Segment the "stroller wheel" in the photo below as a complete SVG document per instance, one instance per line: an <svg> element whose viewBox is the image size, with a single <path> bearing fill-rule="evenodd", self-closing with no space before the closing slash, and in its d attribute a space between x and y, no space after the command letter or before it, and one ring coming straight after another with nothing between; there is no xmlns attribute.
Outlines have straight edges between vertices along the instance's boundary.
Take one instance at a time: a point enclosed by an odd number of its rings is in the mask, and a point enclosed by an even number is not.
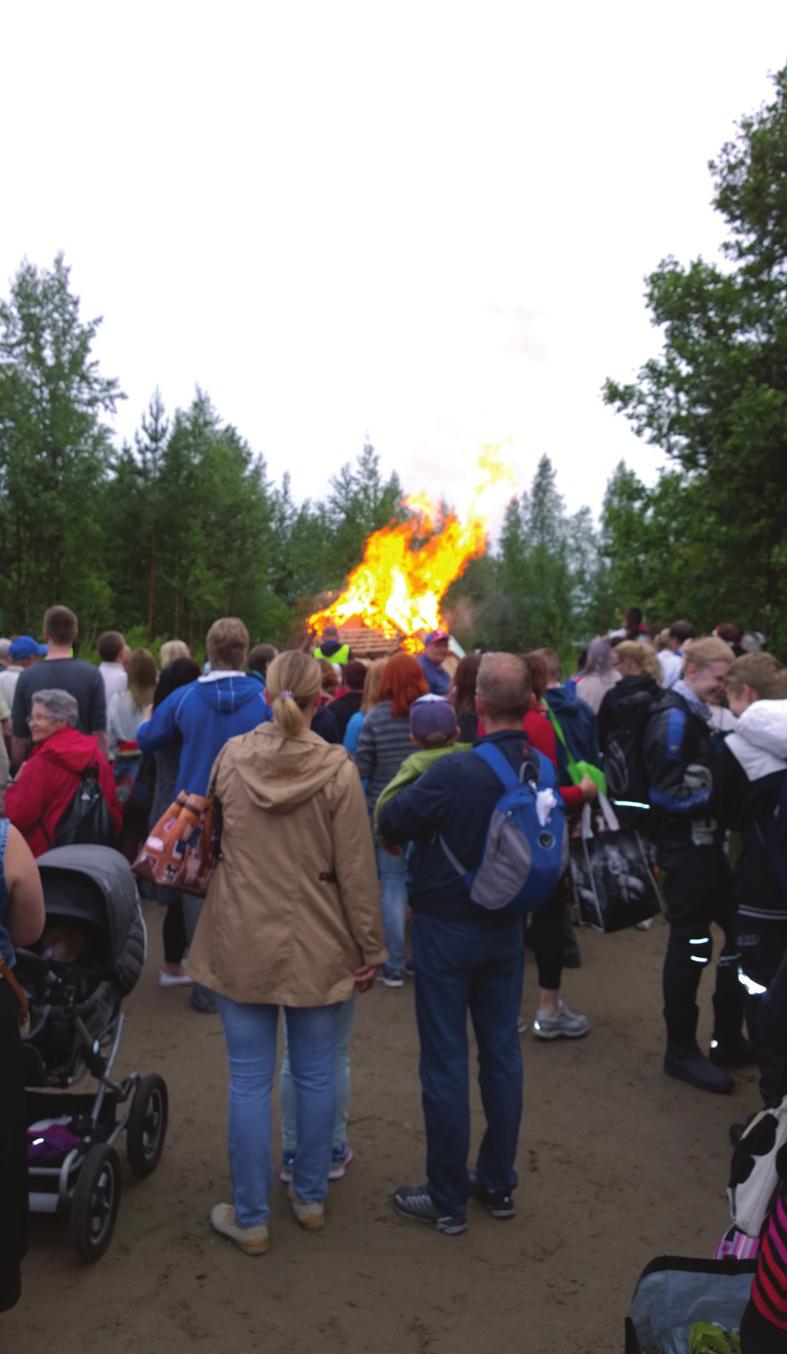
<svg viewBox="0 0 787 1354"><path fill-rule="evenodd" d="M71 1240L81 1258L87 1262L95 1262L103 1255L110 1242L116 1220L121 1190L121 1168L118 1156L114 1149L106 1144L97 1144L88 1151L78 1175L71 1203L70 1220Z"/></svg>
<svg viewBox="0 0 787 1354"><path fill-rule="evenodd" d="M141 1079L137 1086L128 1119L126 1140L127 1156L130 1167L137 1176L144 1177L152 1173L158 1165L166 1137L168 1118L168 1094L165 1081L157 1074L151 1074Z"/></svg>

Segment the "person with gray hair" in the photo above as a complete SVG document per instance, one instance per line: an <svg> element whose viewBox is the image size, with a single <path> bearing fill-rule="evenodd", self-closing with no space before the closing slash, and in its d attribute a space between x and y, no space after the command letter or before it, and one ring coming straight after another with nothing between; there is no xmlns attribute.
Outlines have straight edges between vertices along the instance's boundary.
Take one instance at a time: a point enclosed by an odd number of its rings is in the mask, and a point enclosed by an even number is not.
<svg viewBox="0 0 787 1354"><path fill-rule="evenodd" d="M6 790L5 815L23 834L34 856L39 856L57 844L58 826L68 811L85 774L94 774L108 809L116 834L122 826L122 811L117 796L112 771L96 737L82 733L77 729L80 713L78 700L68 691L57 688L44 688L34 693L28 722L32 741L32 752Z"/></svg>
<svg viewBox="0 0 787 1354"><path fill-rule="evenodd" d="M471 901L463 872L476 870L483 857L489 824L501 794L501 781L477 748L493 747L517 775L527 761L542 779L541 755L530 747L522 728L531 693L528 665L519 656L495 652L481 657L476 690L476 709L486 732L473 752L456 752L438 761L415 784L402 790L380 813L380 831L388 843L401 845L414 839L411 894L416 1016L421 1047L420 1072L427 1144L426 1184L400 1187L392 1197L396 1211L450 1236L465 1232L467 1196L475 1191L492 1217L501 1220L515 1216L513 1193L518 1181L514 1167L522 1108L523 1067L518 1025L523 976L523 918L520 912L486 910ZM468 1171L470 1128L467 1011L475 1026L483 1107L487 1125L472 1178Z"/></svg>
<svg viewBox="0 0 787 1354"><path fill-rule="evenodd" d="M582 700L598 715L601 704L606 694L622 677L613 664L613 648L605 638L598 638L593 640L589 646L584 670L576 684L576 694Z"/></svg>

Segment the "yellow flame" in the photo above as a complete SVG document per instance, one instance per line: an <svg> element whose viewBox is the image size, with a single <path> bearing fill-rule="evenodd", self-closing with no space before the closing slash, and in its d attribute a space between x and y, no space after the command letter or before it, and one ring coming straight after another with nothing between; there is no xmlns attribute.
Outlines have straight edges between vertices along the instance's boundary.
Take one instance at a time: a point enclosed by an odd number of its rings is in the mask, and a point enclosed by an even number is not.
<svg viewBox="0 0 787 1354"><path fill-rule="evenodd" d="M484 445L476 461L479 473L465 521L452 509L442 519L439 507L423 494L413 494L404 500L410 514L405 522L393 522L367 538L362 561L352 572L342 593L329 607L310 616L307 625L317 630L330 622L340 627L352 622L375 629L390 638L397 638L405 649L417 649L424 633L442 626L441 602L449 586L461 575L470 560L486 553L490 511L487 496L503 482L516 486L513 468L502 460L500 446Z"/></svg>

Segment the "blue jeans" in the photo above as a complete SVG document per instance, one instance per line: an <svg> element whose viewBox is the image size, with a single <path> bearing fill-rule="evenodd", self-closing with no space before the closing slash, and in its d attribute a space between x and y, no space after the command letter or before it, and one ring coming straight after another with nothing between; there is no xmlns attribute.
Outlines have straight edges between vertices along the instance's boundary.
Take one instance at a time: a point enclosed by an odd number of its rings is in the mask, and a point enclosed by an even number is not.
<svg viewBox="0 0 787 1354"><path fill-rule="evenodd" d="M448 920L419 912L414 915L412 932L415 973L416 1015L421 1049L420 1074L427 1141L427 1178L433 1201L445 1213L463 1216L470 1187L467 1170L470 1130L467 1014L469 1009L477 1040L481 1096L487 1125L477 1160L477 1182L490 1191L509 1192L518 1183L514 1167L522 1109L523 1073L521 1046L517 1028L523 981L523 929L521 915L504 922L482 916Z"/></svg>
<svg viewBox="0 0 787 1354"><path fill-rule="evenodd" d="M355 995L340 1004L334 1061L335 1093L335 1110L332 1145L335 1150L345 1146L347 1139L350 1087L350 1062L349 1051L355 1002ZM296 1094L290 1064L287 1031L285 1026L284 1054L280 1072L280 1096L282 1115L282 1146L284 1152L295 1152L298 1144Z"/></svg>
<svg viewBox="0 0 787 1354"><path fill-rule="evenodd" d="M378 844L376 848L377 860L381 883L384 938L389 957L383 968L388 972L399 972L405 967L405 925L408 902L407 882L407 858L404 849L396 856Z"/></svg>
<svg viewBox="0 0 787 1354"><path fill-rule="evenodd" d="M230 1067L228 1137L234 1208L239 1226L250 1227L266 1221L269 1215L268 1200L272 1177L271 1152L272 1142L271 1095L275 1072L278 1007L270 1004L240 1003L215 993L224 1031ZM307 1202L322 1202L327 1194L335 1103L334 1059L338 1024L342 1003L322 1007L284 1008L299 1121L301 1125L293 1172L293 1187L299 1198Z"/></svg>

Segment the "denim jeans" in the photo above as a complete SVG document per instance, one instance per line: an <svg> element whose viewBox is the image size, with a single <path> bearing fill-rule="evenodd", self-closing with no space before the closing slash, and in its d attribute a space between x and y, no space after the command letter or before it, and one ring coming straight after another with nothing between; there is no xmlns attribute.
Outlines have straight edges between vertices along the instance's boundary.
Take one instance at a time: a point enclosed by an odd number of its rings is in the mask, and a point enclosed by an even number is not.
<svg viewBox="0 0 787 1354"><path fill-rule="evenodd" d="M480 1089L487 1127L477 1156L478 1183L490 1191L509 1192L518 1183L514 1167L522 1109L523 1075L521 1045L517 1030L523 978L523 928L521 915L504 921L483 916L448 920L416 911L412 931L415 972L416 1015L421 1048L420 1074L427 1141L427 1180L434 1203L448 1214L463 1215L469 1191L468 1164L470 1127L467 1015L469 1009L477 1041Z"/></svg>
<svg viewBox="0 0 787 1354"><path fill-rule="evenodd" d="M271 1004L239 1003L217 993L216 998L227 1044L230 1072L228 1130L229 1154L235 1212L239 1226L250 1227L266 1221L269 1215L268 1200L272 1177L271 1150L272 1144L271 1095L275 1072L278 1007ZM336 1037L342 1003L321 1007L285 1009L291 1063L299 1121L301 1125L293 1172L293 1187L299 1198L307 1202L322 1202L327 1194L335 1104L334 1066Z"/></svg>
<svg viewBox="0 0 787 1354"><path fill-rule="evenodd" d="M384 938L389 957L384 967L387 972L402 971L405 963L405 925L408 902L407 882L407 856L403 849L396 856L378 844L376 848L381 885Z"/></svg>
<svg viewBox="0 0 787 1354"><path fill-rule="evenodd" d="M340 1004L334 1060L335 1094L335 1110L332 1145L335 1150L346 1145L348 1124L350 1087L350 1058L349 1053L355 1002L355 996ZM284 1152L295 1152L298 1143L296 1096L290 1065L287 1030L285 1025L284 1054L280 1072L280 1096L282 1115L282 1146Z"/></svg>

